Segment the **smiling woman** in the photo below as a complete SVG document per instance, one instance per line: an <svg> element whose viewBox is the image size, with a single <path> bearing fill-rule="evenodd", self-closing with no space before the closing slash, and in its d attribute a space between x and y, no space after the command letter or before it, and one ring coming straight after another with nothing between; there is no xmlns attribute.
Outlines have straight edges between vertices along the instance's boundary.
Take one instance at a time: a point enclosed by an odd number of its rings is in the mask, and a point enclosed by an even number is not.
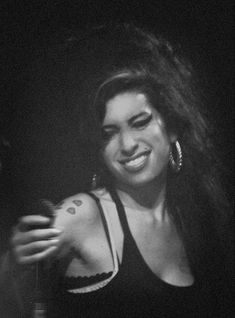
<svg viewBox="0 0 235 318"><path fill-rule="evenodd" d="M230 313L230 234L231 214L229 205L218 180L219 164L214 154L207 122L200 109L203 105L196 90L192 67L184 60L168 42L133 26L121 25L110 28L102 27L84 37L70 37L63 51L67 63L61 63L61 55L58 61L65 69L63 80L71 95L77 96L85 115L81 134L85 148L95 163L95 170L92 189L68 198L54 209L53 219L38 215L29 215L20 219L11 239L11 268L17 266L20 278L32 264L43 261L49 274L44 291L48 317L77 317L78 313L83 317L227 317ZM22 295L15 289L21 311L27 315L32 306ZM11 277L9 272L4 278ZM78 93L72 94L74 88Z"/></svg>
<svg viewBox="0 0 235 318"><path fill-rule="evenodd" d="M106 166L113 176L115 176L115 186L122 187L122 184L129 185L132 187L149 186L152 182L156 183L164 175L166 181L166 173L169 160L170 144L174 142L173 136L168 136L166 132L164 123L156 109L151 106L144 94L135 92L127 92L117 95L107 102L105 117L103 123L103 130L105 138L105 144L102 154Z"/></svg>

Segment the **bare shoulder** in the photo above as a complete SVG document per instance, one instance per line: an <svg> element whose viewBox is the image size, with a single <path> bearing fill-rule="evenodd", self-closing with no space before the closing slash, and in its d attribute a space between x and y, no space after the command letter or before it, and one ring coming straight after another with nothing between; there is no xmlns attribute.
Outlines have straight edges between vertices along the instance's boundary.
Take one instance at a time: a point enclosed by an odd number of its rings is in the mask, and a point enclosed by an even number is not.
<svg viewBox="0 0 235 318"><path fill-rule="evenodd" d="M57 259L61 273L66 273L70 276L87 275L91 272L92 267L95 275L98 269L98 265L104 258L107 262L107 255L110 255L109 247L103 225L102 218L99 208L95 199L90 194L80 193L66 199L56 207L56 214L54 226L62 230L58 245L58 249L55 258ZM92 193L99 199L96 193ZM110 267L112 267L112 257L111 259L111 263Z"/></svg>
<svg viewBox="0 0 235 318"><path fill-rule="evenodd" d="M80 255L80 251L84 249L86 242L90 239L91 233L95 232L94 230L99 226L100 220L100 216L98 207L94 199L89 195L85 193L81 193L70 197L64 200L57 205L55 211L55 218L53 226L57 228L63 230L60 238L59 247L56 258L64 258L74 250L76 250L77 256Z"/></svg>
<svg viewBox="0 0 235 318"><path fill-rule="evenodd" d="M85 193L79 193L64 200L57 205L56 207L55 227L62 227L71 226L74 224L82 226L89 225L93 223L97 222L97 218L99 217L99 213L97 205L94 199L89 195Z"/></svg>

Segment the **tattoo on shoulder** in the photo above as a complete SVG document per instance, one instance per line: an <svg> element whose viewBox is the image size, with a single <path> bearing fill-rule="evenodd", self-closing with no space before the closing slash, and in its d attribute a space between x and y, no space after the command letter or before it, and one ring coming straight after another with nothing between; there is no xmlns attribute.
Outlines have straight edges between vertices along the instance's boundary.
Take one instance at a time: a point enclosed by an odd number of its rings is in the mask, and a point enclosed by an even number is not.
<svg viewBox="0 0 235 318"><path fill-rule="evenodd" d="M66 211L71 214L74 215L76 213L76 209L73 207L69 207L69 209L68 207Z"/></svg>
<svg viewBox="0 0 235 318"><path fill-rule="evenodd" d="M78 207L82 205L82 201L80 200L74 200L72 201L77 207L78 205Z"/></svg>
<svg viewBox="0 0 235 318"><path fill-rule="evenodd" d="M73 215L76 213L76 208L74 207L70 207L66 209L67 212ZM76 207L78 207L82 205L84 203L80 200L74 200L72 201ZM64 203L65 203L65 201L61 201L60 203L56 205L56 209L58 210L62 208Z"/></svg>

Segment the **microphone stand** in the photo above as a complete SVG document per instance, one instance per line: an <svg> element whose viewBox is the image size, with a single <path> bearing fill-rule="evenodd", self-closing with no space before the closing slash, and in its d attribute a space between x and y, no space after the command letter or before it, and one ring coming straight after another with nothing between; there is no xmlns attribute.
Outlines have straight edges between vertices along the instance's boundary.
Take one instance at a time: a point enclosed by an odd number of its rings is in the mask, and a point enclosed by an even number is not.
<svg viewBox="0 0 235 318"><path fill-rule="evenodd" d="M46 291L46 287L45 289L47 279L46 275L45 262L41 261L36 263L35 268L35 281L34 300L33 313L32 318L46 318L47 313L47 309L45 296L44 294ZM50 218L52 224L54 217L54 206L50 201L42 199L42 200L37 201L34 205L33 210L34 214L42 215Z"/></svg>
<svg viewBox="0 0 235 318"><path fill-rule="evenodd" d="M42 275L44 271L44 264L40 262L39 261L36 265L35 272L35 282L34 301L33 314L33 318L46 318L46 304L43 293L44 287L42 283L43 282Z"/></svg>

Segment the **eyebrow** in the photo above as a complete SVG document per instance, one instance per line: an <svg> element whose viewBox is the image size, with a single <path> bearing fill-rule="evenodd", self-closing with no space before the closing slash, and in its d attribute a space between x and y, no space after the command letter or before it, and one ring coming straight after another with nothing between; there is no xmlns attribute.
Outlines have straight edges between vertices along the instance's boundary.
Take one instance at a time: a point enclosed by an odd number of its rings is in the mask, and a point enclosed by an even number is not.
<svg viewBox="0 0 235 318"><path fill-rule="evenodd" d="M128 123L130 124L134 122L137 119L145 115L149 116L153 116L151 115L153 114L145 111L143 111L133 116L129 119L128 118ZM104 125L103 124L102 129L111 129L116 127L116 125L114 124L106 124L108 125Z"/></svg>

